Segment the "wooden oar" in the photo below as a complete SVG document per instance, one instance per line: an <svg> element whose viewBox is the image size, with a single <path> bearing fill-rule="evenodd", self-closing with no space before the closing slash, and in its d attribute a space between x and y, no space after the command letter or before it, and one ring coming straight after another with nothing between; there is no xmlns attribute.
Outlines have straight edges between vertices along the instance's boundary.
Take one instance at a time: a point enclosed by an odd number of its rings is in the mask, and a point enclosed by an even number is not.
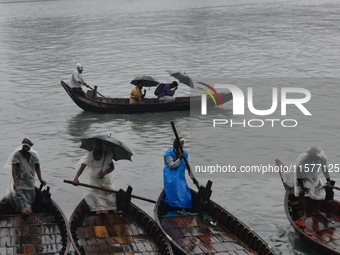
<svg viewBox="0 0 340 255"><path fill-rule="evenodd" d="M327 187L335 189L340 191L340 188L336 186L327 185L329 186L325 186L323 187Z"/></svg>
<svg viewBox="0 0 340 255"><path fill-rule="evenodd" d="M112 189L101 187L91 185L82 183L76 184L72 181L68 180L64 180L65 183L72 184L77 186L81 186L94 189L100 190L113 193L118 193L118 191ZM156 201L146 198L140 196L132 195L131 193L131 197L134 198L138 199L152 203L155 203L156 205Z"/></svg>
<svg viewBox="0 0 340 255"><path fill-rule="evenodd" d="M183 158L186 164L187 169L189 173L190 178L192 179L194 184L195 184L198 189L199 189L199 183L195 177L194 176L193 172L192 172L189 164L185 156ZM179 145L180 153L184 154L183 153L183 148L181 147L179 137L177 131L175 127L174 122L171 121L171 125L177 141Z"/></svg>
<svg viewBox="0 0 340 255"><path fill-rule="evenodd" d="M83 85L85 86L98 94L104 98L107 98L104 96L96 90L91 87L88 85Z"/></svg>

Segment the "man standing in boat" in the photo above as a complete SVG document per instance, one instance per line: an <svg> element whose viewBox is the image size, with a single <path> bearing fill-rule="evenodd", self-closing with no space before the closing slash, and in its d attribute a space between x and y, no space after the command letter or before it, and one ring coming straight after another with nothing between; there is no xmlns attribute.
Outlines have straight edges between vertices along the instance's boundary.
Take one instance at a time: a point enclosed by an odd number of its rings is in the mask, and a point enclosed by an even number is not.
<svg viewBox="0 0 340 255"><path fill-rule="evenodd" d="M37 175L41 184L46 185L46 181L42 179L40 164L37 152L32 149L33 143L27 138L22 140L22 145L17 148L12 154L7 161L5 168L9 168L12 177L8 188L6 196L9 201L18 213L28 214L32 213L32 208L35 201L35 176Z"/></svg>
<svg viewBox="0 0 340 255"><path fill-rule="evenodd" d="M182 154L180 147L183 149L184 143L184 139L180 138L180 142L179 144L176 138L173 143L173 147L167 150L164 155L164 163L163 176L165 197L164 202L173 209L177 209L180 214L187 214L187 209L191 209L192 205L192 201L191 192L186 180L185 173L186 168L186 164L184 158L188 158L189 154L184 149Z"/></svg>
<svg viewBox="0 0 340 255"><path fill-rule="evenodd" d="M144 88L144 92L142 95L142 91L143 85L141 81L138 81L138 82L134 89L133 88L130 94L130 104L142 103L144 98L146 94L146 90Z"/></svg>
<svg viewBox="0 0 340 255"><path fill-rule="evenodd" d="M77 70L75 70L72 74L71 81L71 85L72 91L76 94L86 97L86 95L84 91L82 90L81 85L85 85L86 86L87 84L83 79L82 77L83 67L80 63L77 63Z"/></svg>
<svg viewBox="0 0 340 255"><path fill-rule="evenodd" d="M84 173L83 177L83 181L88 184L105 188L113 189L113 172L115 168L112 159L113 150L112 150L106 146L106 150L104 151L103 145L101 140L96 140L94 143L93 150L89 152L78 162L76 166L77 172L73 182L75 185L79 184L79 177ZM90 209L92 211L96 212L96 214L108 214L110 209L111 210L117 211L116 198L115 194L99 190L83 190L84 198Z"/></svg>
<svg viewBox="0 0 340 255"><path fill-rule="evenodd" d="M300 203L302 211L301 219L305 220L307 216L305 200L305 193L308 193L309 197L316 202L316 214L326 217L325 213L320 211L320 205L321 201L325 199L326 191L325 193L324 185L321 179L321 172L325 177L327 182L326 185L329 185L330 179L327 163L327 159L325 155L323 150L318 146L313 146L308 148L306 152L301 154L297 159L295 164L296 168L296 173L294 185L294 192L295 196L299 196Z"/></svg>

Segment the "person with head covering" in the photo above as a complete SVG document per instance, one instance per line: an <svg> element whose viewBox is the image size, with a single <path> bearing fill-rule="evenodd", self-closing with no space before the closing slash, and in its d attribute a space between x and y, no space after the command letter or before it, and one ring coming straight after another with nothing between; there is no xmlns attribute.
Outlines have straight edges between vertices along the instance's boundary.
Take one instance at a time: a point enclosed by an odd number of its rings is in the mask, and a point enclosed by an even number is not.
<svg viewBox="0 0 340 255"><path fill-rule="evenodd" d="M144 98L146 94L146 90L144 88L144 93L142 93L142 91L143 85L141 81L138 81L137 85L133 88L130 94L130 104L133 104L142 103Z"/></svg>
<svg viewBox="0 0 340 255"><path fill-rule="evenodd" d="M11 179L10 184L8 188L6 197L8 198L10 202L17 212L20 212L24 214L28 214L32 212L32 207L34 203L35 199L35 179L36 175L37 175L41 184L46 185L46 181L42 179L41 171L40 167L40 163L37 152L32 149L33 144L30 139L24 138L21 145L14 151L7 161L5 168L7 167L11 169Z"/></svg>
<svg viewBox="0 0 340 255"><path fill-rule="evenodd" d="M299 155L295 163L296 169L295 173L294 192L295 196L299 196L302 213L301 219L305 220L307 216L305 200L305 193L307 193L312 200L316 202L316 214L320 215L324 217L327 215L325 213L320 211L320 205L321 201L325 199L326 191L325 193L324 185L322 179L322 173L326 179L326 185L329 185L330 179L327 164L327 159L323 150L318 146L313 146L308 148L306 152Z"/></svg>
<svg viewBox="0 0 340 255"><path fill-rule="evenodd" d="M92 151L87 153L76 165L77 172L73 182L75 185L79 184L79 178L82 174L82 182L87 184L105 188L113 189L113 175L110 173L114 171L114 166L112 158L113 152L106 146L104 146L102 140L96 140ZM117 211L116 199L116 195L113 193L102 191L101 190L83 189L84 198L90 209L98 214L107 214L110 210Z"/></svg>
<svg viewBox="0 0 340 255"><path fill-rule="evenodd" d="M180 142L178 142L176 138L173 142L173 147L167 150L164 155L164 161L163 176L164 184L165 200L164 200L167 205L173 209L178 210L178 212L183 214L188 212L186 210L192 208L192 203L191 192L186 180L185 173L186 168L186 164L184 158L188 158L189 154L184 149L182 154L180 148L181 146L183 150L184 143L184 139L180 138Z"/></svg>
<svg viewBox="0 0 340 255"><path fill-rule="evenodd" d="M158 100L164 102L170 102L175 100L174 94L178 88L178 83L175 81L174 81L170 84L165 84L160 92L157 96Z"/></svg>
<svg viewBox="0 0 340 255"><path fill-rule="evenodd" d="M77 63L77 70L76 70L72 73L71 82L71 88L74 93L82 96L86 97L86 95L84 91L82 90L81 85L85 85L86 87L87 83L83 80L82 74L83 70L83 66L79 63Z"/></svg>

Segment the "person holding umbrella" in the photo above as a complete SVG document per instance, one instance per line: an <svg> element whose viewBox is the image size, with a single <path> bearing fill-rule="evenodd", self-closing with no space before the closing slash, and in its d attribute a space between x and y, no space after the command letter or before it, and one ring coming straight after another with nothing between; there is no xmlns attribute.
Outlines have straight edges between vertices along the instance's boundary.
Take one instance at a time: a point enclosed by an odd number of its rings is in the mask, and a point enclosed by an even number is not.
<svg viewBox="0 0 340 255"><path fill-rule="evenodd" d="M130 83L130 84L135 85L134 90L133 88L130 94L130 104L141 103L143 103L143 99L144 99L146 94L146 90L144 88L144 92L142 95L142 88L145 87L153 87L158 85L160 83L152 77L148 75L141 75L143 76L138 76L133 79Z"/></svg>
<svg viewBox="0 0 340 255"><path fill-rule="evenodd" d="M103 146L102 140L96 139L93 146L93 150L88 152L78 163L76 166L78 170L74 179L73 182L75 185L79 184L79 178L84 172L84 182L88 183L88 184L112 189L113 183L112 173L115 167L112 160L113 152L109 150L108 146L106 146L107 151L104 151ZM102 191L98 190L94 190L90 193L86 193L85 198L86 203L89 205L91 211L95 211L97 215L98 214L107 214L109 210L114 210L116 213L117 207L116 202L116 198L115 194Z"/></svg>
<svg viewBox="0 0 340 255"><path fill-rule="evenodd" d="M80 184L79 179L83 182L90 185L111 189L113 189L113 175L112 173L115 169L113 161L124 160L131 160L133 154L125 144L111 136L103 135L96 135L91 137L82 139L80 147L88 151L88 153L77 163L76 168L77 172L73 182L74 186ZM117 211L116 195L113 193L100 190L90 190L84 189L83 193L85 200L91 211L94 211L98 214L107 214L109 210Z"/></svg>
<svg viewBox="0 0 340 255"><path fill-rule="evenodd" d="M138 81L136 86L132 90L130 94L130 104L142 103L144 98L146 94L146 90L144 88L144 92L142 95L142 91L143 85L142 81Z"/></svg>

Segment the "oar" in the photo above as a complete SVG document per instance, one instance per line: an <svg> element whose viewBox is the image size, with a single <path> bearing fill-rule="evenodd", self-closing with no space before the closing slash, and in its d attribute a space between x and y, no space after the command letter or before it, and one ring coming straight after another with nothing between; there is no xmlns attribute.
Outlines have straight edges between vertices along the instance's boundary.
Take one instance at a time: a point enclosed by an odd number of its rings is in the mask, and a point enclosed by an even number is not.
<svg viewBox="0 0 340 255"><path fill-rule="evenodd" d="M98 94L104 98L106 97L102 95L102 94L95 90L91 87L88 85L83 85L85 86Z"/></svg>
<svg viewBox="0 0 340 255"><path fill-rule="evenodd" d="M325 186L323 187L327 187L335 189L340 191L340 188L336 186L327 185L329 186Z"/></svg>
<svg viewBox="0 0 340 255"><path fill-rule="evenodd" d="M64 180L65 183L72 184L77 186L81 186L94 189L100 190L113 193L118 193L118 191L112 189L101 187L91 185L82 183L76 184L72 181L68 180ZM132 195L131 196L131 197L145 201L156 204L156 201L146 198L140 196Z"/></svg>
<svg viewBox="0 0 340 255"><path fill-rule="evenodd" d="M187 169L189 173L190 178L192 179L194 184L195 184L198 189L199 189L199 183L194 176L192 171L191 170L190 166L185 156L183 158L186 164ZM171 121L171 125L177 141L179 145L180 151L180 153L183 153L183 148L181 147L179 137L177 131L175 127L174 122Z"/></svg>

